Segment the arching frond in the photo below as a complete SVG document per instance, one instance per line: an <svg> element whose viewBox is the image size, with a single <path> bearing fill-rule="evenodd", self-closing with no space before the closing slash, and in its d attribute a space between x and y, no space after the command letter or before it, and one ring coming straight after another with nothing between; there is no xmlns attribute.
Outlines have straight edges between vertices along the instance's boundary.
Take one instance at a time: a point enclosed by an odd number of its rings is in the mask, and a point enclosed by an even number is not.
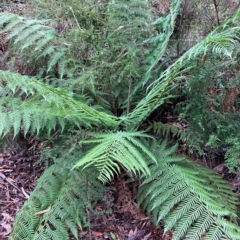
<svg viewBox="0 0 240 240"><path fill-rule="evenodd" d="M173 228L173 239L178 240L184 238L198 240L204 235L206 239L231 239L236 240L240 238L240 229L236 223L237 214L236 216L238 199L226 181L217 173L183 157L171 157L174 150L170 151L166 148L166 142L164 142L155 151L158 158L158 165L150 166L151 176L146 178L139 190L138 195L139 202L148 213L152 213L154 221L157 225L162 219L164 224L165 232Z"/></svg>
<svg viewBox="0 0 240 240"><path fill-rule="evenodd" d="M158 107L164 103L165 99L171 97L171 94L169 94L172 88L176 87L178 80L182 79L181 74L185 72L189 71L192 66L190 62L193 59L195 59L199 56L203 56L207 53L219 55L229 57L232 55L234 49L238 48L238 39L240 28L238 24L240 21L240 10L238 10L232 17L214 30L204 39L195 45L184 54L168 68L163 72L157 80L155 80L149 88L148 94L141 100L133 111L129 114L127 119L123 119L126 123L132 126L138 127L149 115L153 111ZM173 79L175 84L171 85ZM165 96L168 94L168 97Z"/></svg>
<svg viewBox="0 0 240 240"><path fill-rule="evenodd" d="M45 128L49 131L55 128L57 124L64 128L66 122L69 121L77 125L82 125L101 124L111 126L118 125L116 118L105 113L98 111L84 103L76 100L73 98L71 93L51 86L32 78L18 74L5 71L0 71L0 118L1 120L0 135L3 136L13 128L15 136L20 130L21 125L24 129L25 134L29 131L39 133L40 130ZM21 100L22 96L26 100Z"/></svg>
<svg viewBox="0 0 240 240"><path fill-rule="evenodd" d="M116 173L118 174L120 170L119 164L123 165L127 170L131 171L135 174L141 172L143 172L148 175L150 173L143 155L144 153L154 161L155 161L155 157L141 142L138 138L146 138L151 137L140 132L116 132L118 133L99 134L95 134L93 140L88 140L81 142L85 144L88 143L97 143L98 145L93 148L82 158L77 162L74 168L82 166L85 168L92 165L95 165L99 171L99 179L104 182L111 179Z"/></svg>
<svg viewBox="0 0 240 240"><path fill-rule="evenodd" d="M51 21L47 20L42 20L28 19L15 14L5 13L0 13L0 23L4 26L1 32L6 34L6 40L10 40L11 46L13 47L14 51L20 54L25 51L32 56L32 60L38 61L42 58L48 58L47 69L48 72L52 70L56 65L64 60L66 56L67 47L62 44L59 44L59 37L56 32L54 28L47 25Z"/></svg>
<svg viewBox="0 0 240 240"><path fill-rule="evenodd" d="M168 45L171 36L172 36L174 29L175 25L175 21L179 11L180 5L182 1L180 0L176 0L178 1L173 0L170 6L170 10L168 14L166 16L162 16L155 20L152 24L155 26L160 28L160 29L159 33L155 36L145 40L145 43L149 43L153 45L150 47L150 51L148 55L144 61L148 66L144 68L146 68L146 72L144 75L143 79L142 79L134 90L133 94L136 92L139 87L143 87L148 81L152 75L153 68L157 66L156 65L161 59Z"/></svg>

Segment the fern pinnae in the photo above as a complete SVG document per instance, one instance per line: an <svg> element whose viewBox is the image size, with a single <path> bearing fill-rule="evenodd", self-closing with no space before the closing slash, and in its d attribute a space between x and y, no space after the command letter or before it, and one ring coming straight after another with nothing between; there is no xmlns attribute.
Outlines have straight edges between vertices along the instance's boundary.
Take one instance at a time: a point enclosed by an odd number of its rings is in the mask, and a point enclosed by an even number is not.
<svg viewBox="0 0 240 240"><path fill-rule="evenodd" d="M34 35L28 38L27 37L26 43L22 45L21 50L22 51L29 47L29 46L33 46L36 42L38 42L42 39L44 39L45 42L49 42L49 39L45 36L47 35L48 37L49 33L45 34L47 33L43 31L38 31L38 34L34 34ZM35 48L34 51L39 48L39 46ZM36 44L39 45L39 43ZM42 45L42 42L41 43Z"/></svg>
<svg viewBox="0 0 240 240"><path fill-rule="evenodd" d="M104 186L95 179L95 169L90 169L83 174L76 170L70 172L69 167L63 167L63 162L58 162L58 164L52 165L43 175L40 179L36 188L22 209L18 214L11 235L9 239L13 239L17 240L24 239L59 239L66 240L70 239L69 229L74 237L78 240L78 227L82 227L83 224L86 224L86 215L85 208L87 204L92 204L103 196ZM39 215L34 213L36 213L44 209L49 209L43 214Z"/></svg>
<svg viewBox="0 0 240 240"><path fill-rule="evenodd" d="M50 42L54 37L55 32L53 31L48 31L48 33L46 36L45 33L41 31L39 34L39 36L44 36L44 38L42 37L38 39L38 44L35 46L34 51L39 51L45 47L45 45L50 44ZM24 47L25 49L25 44Z"/></svg>
<svg viewBox="0 0 240 240"><path fill-rule="evenodd" d="M174 227L178 220L179 221L181 219L184 213L188 212L191 207L198 206L198 203L195 198L193 194L191 193L189 193L189 194L181 203L177 205L175 210L174 210L173 214L168 214L165 219L164 224L164 231L166 232Z"/></svg>
<svg viewBox="0 0 240 240"><path fill-rule="evenodd" d="M18 37L19 32L20 32L26 29L27 27L27 26L23 24L22 26L20 23L20 25L13 29L10 28L9 30L11 30L8 34L7 33L6 40L9 40L13 42L14 44L14 39L17 35ZM4 29L4 31L5 33L8 29L8 25L7 28Z"/></svg>
<svg viewBox="0 0 240 240"><path fill-rule="evenodd" d="M42 25L36 25L36 26L22 30L21 34L16 37L14 41L14 44L16 44L23 41L27 41L26 42L25 45L27 46L26 44L30 44L28 46L30 45L35 41L31 38L35 39L35 37L39 35L39 31L42 29ZM34 35L32 34L35 33Z"/></svg>
<svg viewBox="0 0 240 240"><path fill-rule="evenodd" d="M55 50L55 52L51 56L48 62L48 66L47 71L48 72L57 64L62 57L66 54L67 48L63 47L62 48Z"/></svg>
<svg viewBox="0 0 240 240"><path fill-rule="evenodd" d="M93 164L98 167L100 173L101 179L104 179L104 182L111 179L105 178L101 176L113 176L113 169L117 167L117 162L121 164L128 170L133 171L132 173L143 172L149 176L149 171L144 159L142 153L143 152L148 155L148 151L142 149L142 144L141 144L133 138L138 137L144 137L145 134L138 132L115 132L117 133L101 134L103 135L96 134L98 145L93 148L81 159L77 162L74 168L86 165L89 166ZM152 159L152 154L149 154L148 158ZM114 171L119 173L119 167ZM92 142L92 141L88 141L88 143ZM98 141L101 140L101 142Z"/></svg>
<svg viewBox="0 0 240 240"><path fill-rule="evenodd" d="M187 230L197 219L203 215L204 211L204 206L200 205L195 205L197 206L193 206L188 212L188 213L183 215L181 219L182 220L178 222L175 227L175 233L172 239L175 240L181 239L181 238L185 236ZM202 231L202 229L198 229L194 234L198 236L200 235L198 230ZM199 237L198 239L200 239Z"/></svg>
<svg viewBox="0 0 240 240"><path fill-rule="evenodd" d="M113 153L115 156L115 157L119 159L122 165L126 167L128 169L132 169L133 173L136 174L140 172L140 169L145 169L143 170L147 172L146 173L150 174L148 171L148 167L146 163L144 161L141 155L137 149L127 141L126 141L123 139L121 143L121 145L118 149L118 150L117 154ZM134 158L134 168L131 167L131 163L133 160ZM120 156L117 155L120 154Z"/></svg>
<svg viewBox="0 0 240 240"><path fill-rule="evenodd" d="M9 22L12 18L17 19L15 18L19 19L19 17L18 16L11 13L2 13L1 11L0 16L0 24L3 25L5 23Z"/></svg>
<svg viewBox="0 0 240 240"><path fill-rule="evenodd" d="M236 239L240 230L234 223L236 219L236 205L238 201L231 189L227 185L226 181L220 180L220 176L212 171L201 166L189 160L184 160L182 157L180 161L168 161L168 157L172 154L174 148L166 154L164 153L166 146L166 142L163 142L160 146L161 151L157 154L156 150L153 149L156 154L159 158L158 164L154 166L150 165L151 177L146 178L139 190L137 197L141 205L148 213L152 213L155 224L162 220L164 221L165 232L173 228L173 239L177 240L188 235L188 239L200 239L203 233L208 235L215 223L219 224L222 234L220 235L225 237L229 234ZM231 220L230 225L237 227L234 237L232 230L228 230L224 228L224 224L220 223L219 219L227 218ZM218 232L214 232L213 239L219 239ZM224 184L223 192L217 190ZM209 220L202 222L202 215ZM223 198L219 198L218 194L222 194ZM202 226L198 230L198 226Z"/></svg>
<svg viewBox="0 0 240 240"><path fill-rule="evenodd" d="M15 27L17 28L18 26L15 25L22 25L20 24L22 21L22 19L14 15L15 16L10 17L9 21L10 20L11 20L9 24L8 21L1 21L2 19L3 16L0 15L0 22L3 22L1 23L4 24L8 23L6 27L2 30L1 29L1 33L5 33L11 30ZM15 37L17 34L15 30L13 35L12 33L10 37L8 37L8 35L6 36L6 40L10 40L11 38L11 37ZM25 25L22 29L21 27L20 30L24 29L25 27ZM19 35L19 32L18 33Z"/></svg>
<svg viewBox="0 0 240 240"><path fill-rule="evenodd" d="M194 224L194 225L190 231L186 234L185 238L188 239L189 237L193 239L200 239L204 234L209 227L214 223L214 218L211 217L211 215L205 214L204 214L200 216Z"/></svg>

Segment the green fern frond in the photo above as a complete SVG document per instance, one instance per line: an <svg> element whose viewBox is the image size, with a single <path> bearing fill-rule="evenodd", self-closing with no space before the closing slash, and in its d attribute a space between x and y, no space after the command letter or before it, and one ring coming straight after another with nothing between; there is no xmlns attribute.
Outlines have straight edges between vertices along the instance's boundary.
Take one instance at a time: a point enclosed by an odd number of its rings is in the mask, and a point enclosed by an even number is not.
<svg viewBox="0 0 240 240"><path fill-rule="evenodd" d="M22 125L26 134L31 128L31 131L39 133L41 129L46 128L49 132L56 127L57 123L61 123L62 127L64 127L64 122L71 122L79 126L80 125L101 124L111 126L118 125L116 118L107 114L96 110L81 102L74 99L69 92L52 87L51 86L32 78L18 74L5 71L0 71L0 112L1 122L0 135L5 135L13 127L15 136L20 131L20 127ZM20 96L24 93L24 99L23 101Z"/></svg>
<svg viewBox="0 0 240 240"><path fill-rule="evenodd" d="M231 239L236 240L240 238L240 229L236 224L237 214L236 216L238 199L226 181L217 173L183 157L177 157L175 162L171 155L175 149L170 150L166 149L166 141L160 145L159 149L154 150L158 159L158 165L150 166L151 176L146 177L138 193L138 198L139 202L147 212L153 214L153 219L156 224L163 220L165 232L173 228L173 239L178 240L184 238L198 240L204 235L207 236L203 239Z"/></svg>
<svg viewBox="0 0 240 240"><path fill-rule="evenodd" d="M70 239L69 230L77 240L78 238L78 227L83 228L81 227L87 223L87 216L86 211L89 204L93 204L98 200L102 199L104 190L104 186L96 180L96 169L90 168L83 173L79 170L75 170L71 171L67 168L58 163L48 168L38 181L38 184L28 200L25 203L21 210L17 215L12 232L9 238L11 240L52 239L66 240Z"/></svg>
<svg viewBox="0 0 240 240"><path fill-rule="evenodd" d="M181 0L173 0L171 3L170 7L170 11L168 15L167 16L163 16L159 18L153 22L153 25L161 27L161 31L158 35L151 38L145 41L147 43L152 43L154 44L151 51L150 51L149 55L146 59L145 62L149 63L149 69L148 69L144 78L141 84L144 86L151 76L151 72L156 65L161 59L168 45L169 41L170 38L173 33L175 25L175 21L180 8Z"/></svg>
<svg viewBox="0 0 240 240"><path fill-rule="evenodd" d="M95 134L93 140L86 140L80 143L98 143L98 145L90 150L86 155L77 162L74 168L84 166L84 168L94 165L96 166L100 173L98 178L103 182L105 182L113 177L115 173L117 174L121 171L118 164L122 164L127 170L131 171L135 174L141 172L143 172L148 175L150 174L148 167L144 158L143 154L145 154L151 159L155 162L155 157L141 142L138 138L147 138L151 137L141 132L116 132L118 133L99 134Z"/></svg>
<svg viewBox="0 0 240 240"><path fill-rule="evenodd" d="M207 53L229 57L238 46L238 38L240 30L240 26L236 26L240 20L240 10L238 10L232 17L214 30L204 39L198 43L190 49L160 75L160 77L152 83L149 87L149 91L146 97L141 100L133 111L129 114L127 119L125 120L128 125L132 125L138 127L147 117L153 111L158 107L163 104L166 98L173 97L168 93L176 86L178 81L183 79L182 74L189 71L193 67L190 62L191 60L195 59L199 56L203 56ZM171 82L174 80L175 84L171 86ZM167 93L170 96L166 97Z"/></svg>
<svg viewBox="0 0 240 240"><path fill-rule="evenodd" d="M58 44L59 40L56 32L54 28L46 25L50 21L44 20L37 20L24 18L19 16L15 14L5 13L0 13L0 24L5 24L1 32L6 33L6 40L10 40L14 50L20 54L24 51L28 50L27 54L31 54L33 58L37 61L42 58L48 58L47 69L47 73L51 70L61 61L63 61L66 56L67 47L60 44Z"/></svg>
<svg viewBox="0 0 240 240"><path fill-rule="evenodd" d="M55 51L54 52L50 57L50 59L48 61L48 67L47 71L49 72L63 57L65 55L66 55L67 48L61 48Z"/></svg>
<svg viewBox="0 0 240 240"><path fill-rule="evenodd" d="M149 123L149 127L148 130L154 130L152 131L156 134L161 134L161 133L167 138L169 138L171 136L176 137L180 137L182 139L181 135L186 135L184 131L184 130L179 129L176 125L172 124L165 123L153 121L152 123Z"/></svg>
<svg viewBox="0 0 240 240"><path fill-rule="evenodd" d="M45 20L40 21L38 20L26 19L15 14L5 13L0 13L0 24L4 24L5 25L2 31L0 32L8 33L6 37L7 40L13 40L13 43L17 45L18 49L22 50L27 48L33 45L35 46L35 49L41 49L42 47L49 42L54 38L56 34L54 29L50 27L45 25L48 22ZM42 43L41 44L41 48L38 46L38 42ZM44 41L44 45L43 45L43 39L45 39Z"/></svg>

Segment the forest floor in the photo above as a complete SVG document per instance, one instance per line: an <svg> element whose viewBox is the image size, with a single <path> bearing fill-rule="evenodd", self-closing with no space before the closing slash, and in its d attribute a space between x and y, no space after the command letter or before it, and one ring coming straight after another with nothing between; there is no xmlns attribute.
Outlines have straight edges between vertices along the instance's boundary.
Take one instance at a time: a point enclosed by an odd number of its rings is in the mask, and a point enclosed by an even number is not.
<svg viewBox="0 0 240 240"><path fill-rule="evenodd" d="M90 226L79 230L79 238L83 240L101 240L105 239L114 240L171 240L171 231L167 232L163 237L163 228L158 228L153 225L150 218L145 215L139 208L135 202L134 199L132 186L125 184L124 178L119 178L119 179L111 183L110 190L106 192L108 206L106 206L106 202L100 202L95 205L95 209L104 213L96 216L92 216ZM12 225L16 215L35 187L38 179L42 174L45 168L43 164L35 165L39 158L38 153L39 151L28 146L20 150L10 149L0 154L0 240L7 240L12 229ZM105 209L112 209L108 211ZM106 215L104 212L106 210Z"/></svg>
<svg viewBox="0 0 240 240"><path fill-rule="evenodd" d="M114 240L171 240L172 230L164 234L162 227L157 228L152 223L150 217L147 217L136 204L134 193L136 190L137 186L126 184L123 177L119 179L111 183L110 190L106 192L107 201L98 203L94 206L94 210L103 212L103 214L97 215L91 217L90 227L79 229L79 238L85 240L101 240L105 239ZM29 196L36 185L37 180L41 175L45 169L44 164L35 165L39 158L39 151L26 143L26 147L20 150L10 149L0 154L0 240L7 240L12 228L12 224L15 218L16 214ZM239 196L240 194L240 175L228 174L224 169L223 164L215 166L215 170L219 172L226 177ZM105 205L108 201L108 206Z"/></svg>

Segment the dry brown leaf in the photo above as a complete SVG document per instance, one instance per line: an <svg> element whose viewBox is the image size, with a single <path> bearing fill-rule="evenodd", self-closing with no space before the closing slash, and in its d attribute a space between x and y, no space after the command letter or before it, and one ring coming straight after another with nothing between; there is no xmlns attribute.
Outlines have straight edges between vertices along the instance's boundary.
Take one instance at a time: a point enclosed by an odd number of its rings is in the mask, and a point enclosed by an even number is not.
<svg viewBox="0 0 240 240"><path fill-rule="evenodd" d="M149 233L148 234L144 236L143 240L148 240L151 235L151 232Z"/></svg>
<svg viewBox="0 0 240 240"><path fill-rule="evenodd" d="M10 233L12 229L10 224L4 223L1 224L1 226L7 231L2 235L6 236Z"/></svg>
<svg viewBox="0 0 240 240"><path fill-rule="evenodd" d="M103 234L104 233L98 232L91 230L92 235L98 237L102 236Z"/></svg>
<svg viewBox="0 0 240 240"><path fill-rule="evenodd" d="M26 198L27 199L30 197L25 191L23 187L21 187L22 192Z"/></svg>
<svg viewBox="0 0 240 240"><path fill-rule="evenodd" d="M39 215L43 214L47 212L51 209L51 204L47 209L40 211L34 214L33 216Z"/></svg>

